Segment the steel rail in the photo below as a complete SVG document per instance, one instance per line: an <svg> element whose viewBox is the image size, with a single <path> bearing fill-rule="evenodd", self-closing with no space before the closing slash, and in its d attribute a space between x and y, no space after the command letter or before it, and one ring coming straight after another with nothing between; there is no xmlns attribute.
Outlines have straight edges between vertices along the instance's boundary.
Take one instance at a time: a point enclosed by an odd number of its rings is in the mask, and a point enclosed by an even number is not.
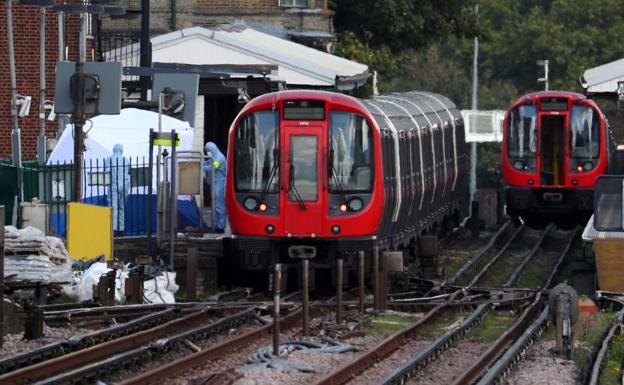
<svg viewBox="0 0 624 385"><path fill-rule="evenodd" d="M201 326L181 333L129 351L121 353L97 362L93 362L79 368L50 377L37 383L37 385L52 385L68 383L75 383L80 381L96 379L97 375L101 374L105 375L115 368L122 367L126 364L131 363L135 363L142 359L155 357L164 353L172 348L192 339L205 339L228 331L232 328L241 326L245 322L251 319L254 314L255 309L249 309L220 319L207 325Z"/></svg>
<svg viewBox="0 0 624 385"><path fill-rule="evenodd" d="M452 299L433 308L422 318L410 326L393 334L377 345L372 349L362 354L347 364L336 369L312 384L315 385L335 385L347 383L353 377L364 371L391 354L407 341L417 334L418 330L424 323L428 322L437 317L453 298Z"/></svg>
<svg viewBox="0 0 624 385"><path fill-rule="evenodd" d="M542 245L547 237L552 232L555 227L555 225L551 223L545 229L530 252L521 263L514 271L503 287L513 287L517 283L525 269L535 256L542 247Z"/></svg>
<svg viewBox="0 0 624 385"><path fill-rule="evenodd" d="M181 318L173 320L150 329L105 342L94 346L67 354L7 373L0 377L0 384L29 384L56 374L60 372L70 370L102 359L118 353L134 349L156 339L202 324L214 309L207 308Z"/></svg>
<svg viewBox="0 0 624 385"><path fill-rule="evenodd" d="M605 336L602 340L600 348L598 351L592 364L592 368L588 379L587 384L591 385L595 385L599 384L600 375L606 358L614 336L617 330L621 328L622 322L624 322L624 308L617 313L616 318L612 321L609 329Z"/></svg>
<svg viewBox="0 0 624 385"><path fill-rule="evenodd" d="M382 383L387 384L403 384L407 377L413 376L429 362L437 357L443 350L478 323L489 308L498 301L493 300L483 304L473 312L461 327L447 333L435 341L407 363L403 365L387 376ZM378 346L352 362L334 371L313 385L333 385L342 384L391 353L387 351L379 352L380 346ZM503 346L509 346L515 336L523 331L527 325L534 317L541 306L541 293L537 292L534 297L533 304L525 309L512 328L497 340L497 343ZM576 231L570 237L567 244L553 269L558 270L562 260L568 252ZM494 360L500 355L501 347L490 348L488 363ZM455 301L457 291L447 301L436 308L446 307ZM416 328L423 322L420 322L409 328ZM549 282L555 274L554 270L548 279ZM403 341L396 345L395 349L399 347ZM470 286L463 291L470 290Z"/></svg>
<svg viewBox="0 0 624 385"><path fill-rule="evenodd" d="M501 376L504 376L509 373L511 364L518 362L528 346L532 343L535 338L542 333L544 329L547 325L549 320L549 310L547 305L534 322L526 330L524 325L516 327L505 337L511 341L516 340L505 352L501 358L491 367L487 371L483 377L479 380L478 385L489 385L497 383ZM536 304L530 308L536 311L539 305ZM523 331L523 333L519 336L516 335Z"/></svg>
<svg viewBox="0 0 624 385"><path fill-rule="evenodd" d="M535 317L541 304L541 298L544 293L560 270L563 261L569 253L571 247L578 235L580 228L576 227L571 233L562 251L549 276L540 290L531 306L525 310L518 320L485 351L470 368L464 371L461 376L454 381L452 385L467 385L475 383L481 374L487 370L495 361L507 349L508 349L514 340L514 336L518 337L527 325L530 319ZM510 355L501 357L499 366L508 367L510 363L504 361L510 359L517 360L517 355ZM526 346L526 340L521 337L519 341L520 346ZM541 325L541 317L536 322ZM528 338L533 336L534 334L529 333ZM539 326L534 323L535 327Z"/></svg>
<svg viewBox="0 0 624 385"><path fill-rule="evenodd" d="M139 385L157 383L161 382L165 379L190 369L194 367L219 358L229 353L234 350L242 348L259 339L270 334L273 324L268 324L259 328L213 346L207 349L188 355L152 370L126 380L118 385ZM297 310L280 320L280 328L288 328L298 324L302 314L301 310Z"/></svg>
<svg viewBox="0 0 624 385"><path fill-rule="evenodd" d="M72 337L69 341L65 341L51 344L32 350L0 359L0 375L14 370L46 360L58 357L62 355L104 342L109 340L153 327L168 321L180 312L176 309L172 308L141 317L128 322L105 329L82 335Z"/></svg>
<svg viewBox="0 0 624 385"><path fill-rule="evenodd" d="M454 285L458 279L460 279L463 275L467 274L474 269L484 255L488 253L495 244L503 235L512 224L514 222L511 220L507 220L501 227L490 239L488 243L482 248L467 262L446 282L450 285Z"/></svg>
<svg viewBox="0 0 624 385"><path fill-rule="evenodd" d="M439 356L443 351L447 349L463 335L467 334L471 329L479 323L490 309L493 303L485 303L478 306L476 310L459 326L452 330L447 331L445 334L438 338L426 348L418 353L417 355L388 375L380 383L384 385L403 385L407 379L414 376L417 372L426 367L428 363Z"/></svg>
<svg viewBox="0 0 624 385"><path fill-rule="evenodd" d="M476 285L481 279L506 251L524 229L524 225L521 225L515 230L508 240L503 246L486 264L472 279L467 286L472 287Z"/></svg>

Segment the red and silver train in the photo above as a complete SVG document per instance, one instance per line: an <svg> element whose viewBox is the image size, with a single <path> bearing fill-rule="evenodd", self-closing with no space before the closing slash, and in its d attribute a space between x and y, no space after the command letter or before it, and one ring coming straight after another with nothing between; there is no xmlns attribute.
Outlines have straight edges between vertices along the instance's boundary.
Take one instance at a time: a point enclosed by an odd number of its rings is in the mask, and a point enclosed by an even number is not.
<svg viewBox="0 0 624 385"><path fill-rule="evenodd" d="M581 94L571 92L551 91L544 91L524 95L515 102L506 113L503 126L502 171L505 187L506 209L509 215L515 217L519 216L530 222L538 221L542 214L589 214L593 208L593 190L597 176L607 173L613 148L607 121L595 102Z"/></svg>
<svg viewBox="0 0 624 385"><path fill-rule="evenodd" d="M231 126L229 136L226 202L232 233L232 243L241 258L240 262L246 270L261 269L279 261L289 263L301 256L315 257L315 267L326 263L329 268L336 257L349 256L360 250L370 250L375 243L384 251L414 248L419 235L436 231L442 226L447 228L459 220L460 198L466 194L466 151L462 118L454 104L443 96L422 92L403 93L363 100L332 92L300 90L270 93L255 98L244 107Z"/></svg>

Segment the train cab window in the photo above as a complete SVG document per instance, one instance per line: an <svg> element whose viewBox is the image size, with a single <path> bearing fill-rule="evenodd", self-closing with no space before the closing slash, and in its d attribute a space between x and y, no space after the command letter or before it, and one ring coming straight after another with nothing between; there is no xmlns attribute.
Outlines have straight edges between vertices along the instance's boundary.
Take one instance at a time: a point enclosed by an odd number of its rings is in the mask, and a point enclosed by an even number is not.
<svg viewBox="0 0 624 385"><path fill-rule="evenodd" d="M576 163L588 160L596 159L599 157L600 143L600 120L597 111L587 106L576 106L572 106L570 120L571 129L570 138L570 149L571 157L578 161L571 165L575 168L577 167Z"/></svg>
<svg viewBox="0 0 624 385"><path fill-rule="evenodd" d="M328 162L329 191L333 193L348 192L368 192L372 190L373 176L373 164L372 131L367 121L363 116L343 111L331 111L329 115L330 130Z"/></svg>
<svg viewBox="0 0 624 385"><path fill-rule="evenodd" d="M515 108L511 112L508 131L507 144L508 155L513 164L523 165L520 168L516 167L517 169L525 171L535 171L536 136L537 124L537 108L533 105L523 105Z"/></svg>
<svg viewBox="0 0 624 385"><path fill-rule="evenodd" d="M278 128L279 120L277 111L259 111L248 115L241 120L236 130L235 141L234 177L236 190L247 192L266 192L273 193L277 192L278 182L278 157L279 135Z"/></svg>

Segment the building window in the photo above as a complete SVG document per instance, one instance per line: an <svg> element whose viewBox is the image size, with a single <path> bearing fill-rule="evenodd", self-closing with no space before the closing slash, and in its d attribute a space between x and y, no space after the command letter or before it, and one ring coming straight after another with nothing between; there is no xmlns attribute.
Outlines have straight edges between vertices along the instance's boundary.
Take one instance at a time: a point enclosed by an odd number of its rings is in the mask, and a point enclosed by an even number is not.
<svg viewBox="0 0 624 385"><path fill-rule="evenodd" d="M296 7L307 8L308 6L308 0L278 0L278 5L281 7Z"/></svg>

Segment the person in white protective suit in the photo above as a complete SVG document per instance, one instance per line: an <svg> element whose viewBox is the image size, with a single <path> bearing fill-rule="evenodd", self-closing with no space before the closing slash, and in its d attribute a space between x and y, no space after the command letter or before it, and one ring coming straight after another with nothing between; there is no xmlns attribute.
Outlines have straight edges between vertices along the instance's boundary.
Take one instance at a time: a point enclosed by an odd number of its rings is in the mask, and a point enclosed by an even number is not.
<svg viewBox="0 0 624 385"><path fill-rule="evenodd" d="M113 154L108 160L108 166L110 167L111 179L110 189L108 199L110 204L113 208L113 228L116 233L122 233L125 228L125 201L131 187L130 170L131 169L129 160L123 157L123 146L120 144L115 144L113 148Z"/></svg>
<svg viewBox="0 0 624 385"><path fill-rule="evenodd" d="M227 217L225 203L226 164L226 159L222 152L218 148L214 142L207 142L204 148L206 153L210 158L211 162L205 162L203 168L206 179L210 185L212 181L212 172L215 171L214 180L214 186L210 186L214 191L214 195L215 201L213 205L215 211L216 233L224 233Z"/></svg>

